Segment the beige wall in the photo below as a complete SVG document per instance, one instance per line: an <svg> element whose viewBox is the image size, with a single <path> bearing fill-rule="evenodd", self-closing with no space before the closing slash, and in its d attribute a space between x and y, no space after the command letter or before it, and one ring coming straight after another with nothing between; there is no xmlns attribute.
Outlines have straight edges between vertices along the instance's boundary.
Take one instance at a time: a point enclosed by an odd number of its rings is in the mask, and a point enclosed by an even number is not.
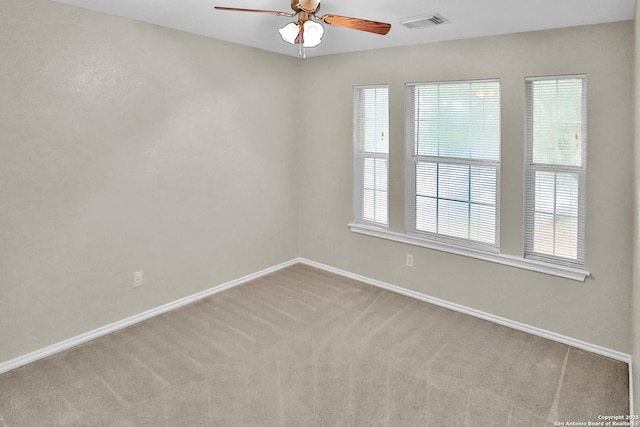
<svg viewBox="0 0 640 427"><path fill-rule="evenodd" d="M300 183L300 251L302 256L337 267L480 310L620 351L629 352L633 203L630 192L633 182L633 149L632 94L633 22L618 23L372 51L310 59L304 63L309 77L307 116L313 118L313 127L301 138ZM352 85L388 83L390 88L390 168L391 230L403 232L404 82L500 78L502 91L501 246L505 254L522 255L523 192L524 78L529 76L586 73L588 77L588 129L586 266L594 275L584 283L352 233L346 226L352 216ZM406 253L414 254L414 268L403 267Z"/></svg>
<svg viewBox="0 0 640 427"><path fill-rule="evenodd" d="M0 363L9 359L233 279L291 259L297 255L296 143L288 110L296 98L287 88L298 60L43 0L3 0L0 4L0 314ZM144 285L133 289L133 271L144 270Z"/></svg>

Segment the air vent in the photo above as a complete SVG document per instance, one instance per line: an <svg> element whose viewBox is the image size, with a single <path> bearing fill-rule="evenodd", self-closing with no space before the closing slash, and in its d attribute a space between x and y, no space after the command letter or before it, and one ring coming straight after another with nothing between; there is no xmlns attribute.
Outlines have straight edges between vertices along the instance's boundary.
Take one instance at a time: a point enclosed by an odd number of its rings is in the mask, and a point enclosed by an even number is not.
<svg viewBox="0 0 640 427"><path fill-rule="evenodd" d="M398 22L408 28L412 29L416 29L429 27L444 24L450 22L438 14L431 15L425 15L407 18L399 20Z"/></svg>

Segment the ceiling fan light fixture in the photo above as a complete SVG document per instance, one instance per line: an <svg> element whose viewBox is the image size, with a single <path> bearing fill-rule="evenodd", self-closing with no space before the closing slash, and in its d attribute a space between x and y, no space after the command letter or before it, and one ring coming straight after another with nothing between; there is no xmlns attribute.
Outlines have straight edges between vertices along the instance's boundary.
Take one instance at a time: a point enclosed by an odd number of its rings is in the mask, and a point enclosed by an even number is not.
<svg viewBox="0 0 640 427"><path fill-rule="evenodd" d="M294 22L290 22L278 30L282 39L289 44L298 45L300 56L305 58L304 49L313 48L321 44L325 31L324 26L318 22L329 25L358 30L381 35L385 35L391 30L391 24L380 22L338 15L328 14L321 16L317 15L322 0L291 0L291 8L294 13L269 10L215 6L216 10L267 14L297 18Z"/></svg>
<svg viewBox="0 0 640 427"><path fill-rule="evenodd" d="M291 44L295 44L297 39L300 32L300 25L295 22L291 22L278 30L283 40Z"/></svg>
<svg viewBox="0 0 640 427"><path fill-rule="evenodd" d="M309 20L304 22L303 27L303 47L308 48L312 48L318 46L322 42L322 38L324 34L324 27L320 24L313 21Z"/></svg>

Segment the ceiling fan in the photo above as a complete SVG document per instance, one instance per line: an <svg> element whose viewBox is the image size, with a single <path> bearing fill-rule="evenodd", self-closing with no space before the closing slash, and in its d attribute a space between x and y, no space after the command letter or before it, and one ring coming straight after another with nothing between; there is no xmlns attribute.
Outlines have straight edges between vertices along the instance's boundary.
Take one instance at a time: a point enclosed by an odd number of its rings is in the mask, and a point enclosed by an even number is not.
<svg viewBox="0 0 640 427"><path fill-rule="evenodd" d="M278 30L283 40L291 44L298 44L300 48L300 54L304 57L304 48L315 47L321 43L324 32L324 27L316 21L320 21L326 24L369 32L382 35L386 35L391 28L390 24L368 20L337 15L327 14L320 16L315 16L320 8L320 0L291 0L291 9L295 12L291 13L269 10L250 9L227 7L220 7L216 6L215 9L220 10L245 12L264 13L280 16L297 17L297 21L289 23Z"/></svg>

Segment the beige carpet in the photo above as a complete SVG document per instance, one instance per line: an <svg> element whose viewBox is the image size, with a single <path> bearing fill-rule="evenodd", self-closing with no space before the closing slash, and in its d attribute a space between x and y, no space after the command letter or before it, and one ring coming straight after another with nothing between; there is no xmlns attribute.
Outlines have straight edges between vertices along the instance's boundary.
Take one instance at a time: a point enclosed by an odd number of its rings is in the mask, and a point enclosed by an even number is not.
<svg viewBox="0 0 640 427"><path fill-rule="evenodd" d="M628 414L628 365L301 265L296 265L207 299L0 376L0 426L442 426L546 426L558 421L597 421L598 415Z"/></svg>

